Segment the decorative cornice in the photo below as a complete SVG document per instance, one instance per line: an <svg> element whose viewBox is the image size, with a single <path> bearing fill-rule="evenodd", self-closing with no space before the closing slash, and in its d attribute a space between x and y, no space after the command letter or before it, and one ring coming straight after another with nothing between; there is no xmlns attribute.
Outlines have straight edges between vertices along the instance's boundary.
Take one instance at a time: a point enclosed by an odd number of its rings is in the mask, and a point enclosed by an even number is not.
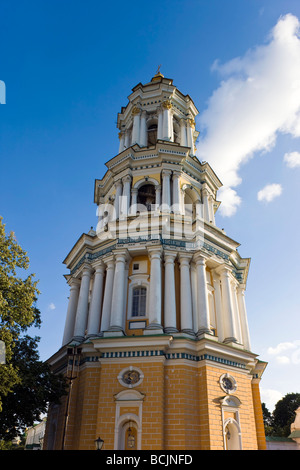
<svg viewBox="0 0 300 470"><path fill-rule="evenodd" d="M193 245L191 242L187 242L183 240L173 239L165 239L158 235L156 239L151 235L145 235L145 236L130 238L120 239L116 240L116 243L94 253L87 253L84 255L82 257L71 271L70 274L73 275L81 266L85 262L91 263L95 260L106 255L106 254L110 253L117 248L127 244L138 243L144 242L145 243L154 241L162 245L170 246L184 249L188 247L191 250L196 250L199 248L197 243ZM214 247L207 242L203 242L201 247L206 251L215 255L229 262L229 255ZM238 280L242 280L242 277L234 270L234 275Z"/></svg>
<svg viewBox="0 0 300 470"><path fill-rule="evenodd" d="M104 359L121 358L119 359L154 357L160 356L164 356L168 360L172 360L183 359L194 362L211 361L220 364L245 370L246 368L245 364L209 354L202 354L198 355L181 352L175 352L165 353L163 350L157 349L149 350L139 350L111 351L107 351L103 352L98 356L84 357L81 362L98 362Z"/></svg>

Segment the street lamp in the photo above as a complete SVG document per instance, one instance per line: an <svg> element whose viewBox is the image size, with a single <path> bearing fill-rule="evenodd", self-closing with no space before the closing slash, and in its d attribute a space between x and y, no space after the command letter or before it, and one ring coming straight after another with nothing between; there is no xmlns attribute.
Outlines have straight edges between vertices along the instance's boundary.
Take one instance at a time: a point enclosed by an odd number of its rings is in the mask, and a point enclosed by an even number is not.
<svg viewBox="0 0 300 470"><path fill-rule="evenodd" d="M97 450L101 450L103 446L104 442L99 436L95 441L96 449Z"/></svg>

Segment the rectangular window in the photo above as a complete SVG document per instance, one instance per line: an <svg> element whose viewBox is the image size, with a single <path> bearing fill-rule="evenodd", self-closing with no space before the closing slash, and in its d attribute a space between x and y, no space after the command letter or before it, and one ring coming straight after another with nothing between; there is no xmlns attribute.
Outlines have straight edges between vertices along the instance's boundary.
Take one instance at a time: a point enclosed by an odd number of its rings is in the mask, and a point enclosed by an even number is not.
<svg viewBox="0 0 300 470"><path fill-rule="evenodd" d="M133 289L132 308L132 315L133 317L144 316L146 315L146 288L144 287L138 287Z"/></svg>

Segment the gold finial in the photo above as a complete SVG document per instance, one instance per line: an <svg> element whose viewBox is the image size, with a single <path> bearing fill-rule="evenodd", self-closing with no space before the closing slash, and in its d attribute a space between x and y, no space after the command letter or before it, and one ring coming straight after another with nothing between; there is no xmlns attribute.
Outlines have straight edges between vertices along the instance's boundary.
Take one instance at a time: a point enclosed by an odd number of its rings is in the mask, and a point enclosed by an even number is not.
<svg viewBox="0 0 300 470"><path fill-rule="evenodd" d="M160 64L157 69L157 71L155 75L152 79L152 81L157 81L165 77L161 74L160 70L161 66L161 64Z"/></svg>

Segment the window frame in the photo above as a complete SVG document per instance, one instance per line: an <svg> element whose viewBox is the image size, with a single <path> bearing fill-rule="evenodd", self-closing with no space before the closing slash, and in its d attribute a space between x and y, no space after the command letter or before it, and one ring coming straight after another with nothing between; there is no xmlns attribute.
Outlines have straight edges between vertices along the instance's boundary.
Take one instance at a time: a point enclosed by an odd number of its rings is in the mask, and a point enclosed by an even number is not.
<svg viewBox="0 0 300 470"><path fill-rule="evenodd" d="M131 313L131 317L134 318L145 318L146 314L147 289L145 286L140 285L133 287L132 292ZM137 290L140 293L136 296L134 295ZM137 305L135 305L135 299L137 299ZM141 313L141 307L143 307L143 313ZM136 311L135 309L137 309L137 313Z"/></svg>
<svg viewBox="0 0 300 470"><path fill-rule="evenodd" d="M128 277L130 281L129 284L128 297L128 301L127 320L134 321L140 321L138 320L146 321L150 315L148 315L149 309L149 280L148 282L149 274L138 274L138 273ZM141 287L146 288L146 302L145 315L141 316L132 316L133 302L133 292L136 287Z"/></svg>

